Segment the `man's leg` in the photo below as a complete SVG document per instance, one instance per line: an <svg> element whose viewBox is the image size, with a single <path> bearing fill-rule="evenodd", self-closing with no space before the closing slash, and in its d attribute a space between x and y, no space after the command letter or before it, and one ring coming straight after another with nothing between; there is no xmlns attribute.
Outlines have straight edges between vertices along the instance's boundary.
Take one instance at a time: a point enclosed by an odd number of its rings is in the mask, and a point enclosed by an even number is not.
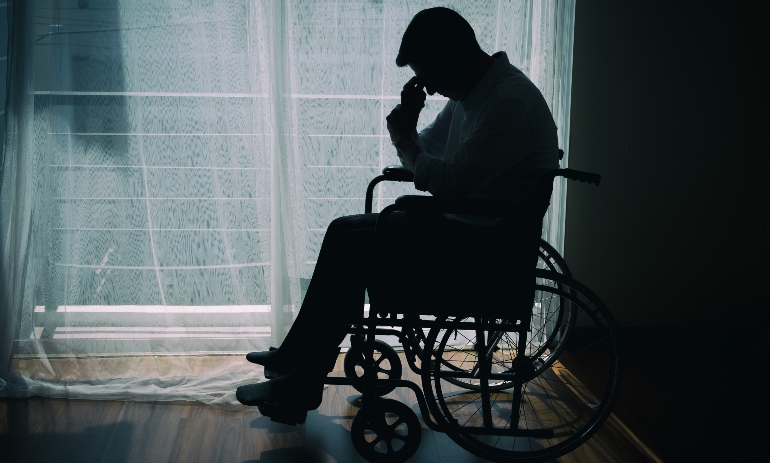
<svg viewBox="0 0 770 463"><path fill-rule="evenodd" d="M336 356L337 348L347 334L347 327L345 322L363 310L366 280L371 262L375 223L378 214L368 214L343 217L334 220L328 228L319 254L314 272L298 316L280 347L281 359L293 368L302 368L310 363L326 363L335 359L325 358L329 355Z"/></svg>
<svg viewBox="0 0 770 463"><path fill-rule="evenodd" d="M347 331L345 321L356 315L363 307L366 277L371 259L371 251L377 214L344 216L334 220L327 229L309 287L298 316L278 351L252 352L246 356L250 362L266 365L264 369L287 375L296 369L332 364L336 358L337 348L345 337Z"/></svg>
<svg viewBox="0 0 770 463"><path fill-rule="evenodd" d="M343 217L335 219L328 228L321 248L312 279L298 316L280 348L271 352L252 353L247 356L250 361L264 365L268 369L288 375L268 382L239 387L235 395L242 404L263 406L269 403L291 403L288 421L304 419L304 411L318 407L323 387L323 379L332 368L339 352L337 348L347 333L347 321L363 309L366 280L371 260L376 214Z"/></svg>

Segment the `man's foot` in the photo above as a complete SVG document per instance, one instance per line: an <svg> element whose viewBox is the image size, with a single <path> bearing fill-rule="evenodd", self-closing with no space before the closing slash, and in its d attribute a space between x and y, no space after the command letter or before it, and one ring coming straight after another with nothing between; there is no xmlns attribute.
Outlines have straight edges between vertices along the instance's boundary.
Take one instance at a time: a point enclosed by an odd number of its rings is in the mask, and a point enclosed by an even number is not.
<svg viewBox="0 0 770 463"><path fill-rule="evenodd" d="M269 416L274 421L290 425L303 424L306 419L307 411L317 409L321 404L323 392L323 382L316 378L302 377L295 373L287 376L274 379L265 382L237 387L236 397L239 402L245 405L259 407L260 412L265 416Z"/></svg>
<svg viewBox="0 0 770 463"><path fill-rule="evenodd" d="M293 370L281 357L277 348L270 346L269 351L253 352L246 354L246 358L249 362L265 366L264 367L264 376L269 379L278 378L290 374Z"/></svg>

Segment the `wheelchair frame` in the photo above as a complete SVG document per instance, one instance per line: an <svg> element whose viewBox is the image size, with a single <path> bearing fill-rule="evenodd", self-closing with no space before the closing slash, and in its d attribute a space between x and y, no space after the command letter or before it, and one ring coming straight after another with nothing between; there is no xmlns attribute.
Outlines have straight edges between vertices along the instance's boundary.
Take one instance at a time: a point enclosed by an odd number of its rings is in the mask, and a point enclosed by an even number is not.
<svg viewBox="0 0 770 463"><path fill-rule="evenodd" d="M418 450L421 433L419 422L413 410L397 400L380 398L397 388L409 388L415 395L423 422L432 430L445 433L462 447L476 455L494 461L546 461L570 452L589 439L611 412L618 395L621 373L621 366L615 335L615 323L610 313L595 294L572 278L564 260L546 242L541 242L541 259L544 253L554 258L558 268L535 270L536 290L566 302L566 309L559 306L558 320L562 319L565 310L574 311L556 348L551 334L543 343L551 358L539 364L526 354L532 317L531 310L512 320L487 317L464 318L460 315L425 319L420 316L380 310L374 299L368 316L350 320L351 347L345 357L345 377L327 377L325 383L331 385L350 385L362 392L361 407L353 422L351 437L358 452L371 463L407 461ZM578 315L596 324L606 345L608 373L599 404L589 404L588 418L572 436L563 437L565 432L544 427L523 430L519 425L522 416L536 409L531 405L529 410L523 402L539 394L526 390L530 383L548 375L559 377L551 371L574 327ZM468 213L504 216L511 207L505 201L469 200L444 200L422 196L402 196L380 213L381 217L397 210L427 210L445 213ZM408 367L422 378L422 389L416 383L403 379L378 377L380 367L374 353L380 351L392 365L398 360L398 377L401 373L400 360L394 350L377 339L378 335L396 335L402 344ZM475 333L473 346L465 351L476 352L469 369L458 367L443 357L451 333L457 334L465 331ZM461 424L447 404L453 397L477 395L479 416ZM374 186L383 181L412 182L412 173L397 167L387 167L367 187L365 211L371 213ZM552 172L546 180L552 181L557 176L598 184L600 176L569 169L560 169ZM503 402L512 404L505 426L496 425L493 414L500 408L492 397L496 394L509 396ZM506 353L499 345L505 336L509 340L515 339L514 353L501 370L499 358ZM487 439L514 439L510 449L488 445ZM447 394L443 393L442 380L466 390ZM529 442L530 450L517 448L517 438ZM385 416L397 414L396 424L388 423ZM358 376L351 365L363 367L363 376ZM391 437L403 444L398 448L392 447ZM575 388L577 383L565 382L566 389ZM533 448L532 443L549 443L541 448ZM376 434L375 440L367 440L367 432ZM405 429L406 434L395 432L397 426ZM578 423L583 418L576 412Z"/></svg>

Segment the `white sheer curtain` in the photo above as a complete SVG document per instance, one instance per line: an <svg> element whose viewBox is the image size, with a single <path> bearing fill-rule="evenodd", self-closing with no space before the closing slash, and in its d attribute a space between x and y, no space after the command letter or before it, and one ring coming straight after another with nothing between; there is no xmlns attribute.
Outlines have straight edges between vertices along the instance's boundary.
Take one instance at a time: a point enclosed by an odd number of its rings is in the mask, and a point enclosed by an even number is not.
<svg viewBox="0 0 770 463"><path fill-rule="evenodd" d="M393 64L402 33L414 13L429 6L452 6L472 23L484 51L503 50L543 91L557 121L562 146L567 152L573 2L509 1L257 1L107 0L86 2L39 0L16 4L10 62L11 87L1 196L2 202L2 342L0 356L3 393L96 398L189 399L232 405L235 385L261 379L240 354L280 343L300 306L327 225L334 217L362 212L365 185L384 166L398 162L383 123L409 73ZM564 189L558 184L544 235L559 248L562 242ZM378 193L376 208L382 208L400 194L413 193L406 185L385 185ZM431 98L419 122L426 125L445 102Z"/></svg>

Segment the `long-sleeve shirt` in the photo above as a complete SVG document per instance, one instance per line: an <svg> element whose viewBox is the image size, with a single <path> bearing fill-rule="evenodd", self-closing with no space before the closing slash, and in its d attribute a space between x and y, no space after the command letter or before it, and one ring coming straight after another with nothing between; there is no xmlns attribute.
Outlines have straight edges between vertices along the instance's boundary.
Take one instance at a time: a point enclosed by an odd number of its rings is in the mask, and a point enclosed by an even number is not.
<svg viewBox="0 0 770 463"><path fill-rule="evenodd" d="M520 201L531 192L545 172L559 167L558 144L555 124L547 104L538 88L517 68L510 64L504 51L492 56L497 60L463 101L449 100L433 122L413 138L422 151L416 159L413 167L415 188L439 197L493 198Z"/></svg>

